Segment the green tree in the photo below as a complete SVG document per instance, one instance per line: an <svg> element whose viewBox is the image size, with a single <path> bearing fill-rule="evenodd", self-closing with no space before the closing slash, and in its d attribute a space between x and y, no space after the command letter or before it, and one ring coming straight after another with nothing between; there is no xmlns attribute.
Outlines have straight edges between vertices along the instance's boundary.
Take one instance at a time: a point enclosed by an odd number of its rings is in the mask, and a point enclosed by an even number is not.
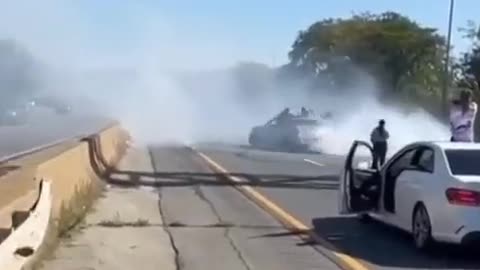
<svg viewBox="0 0 480 270"><path fill-rule="evenodd" d="M421 26L406 17L394 12L386 12L378 15L367 13L353 16L347 19L327 19L315 23L306 30L299 33L289 54L290 66L314 76L339 88L347 88L350 84L354 83L361 74L357 70L362 70L375 77L387 94L398 93L405 94L406 88L411 90L415 96L420 91L420 96L427 98L439 95L439 91L442 81L442 72L445 55L445 39L437 33L436 29Z"/></svg>
<svg viewBox="0 0 480 270"><path fill-rule="evenodd" d="M469 51L463 53L463 57L459 62L458 68L460 69L463 84L468 84L471 88L475 88L472 84L476 83L477 85L480 84L480 28L472 21L468 21L466 27L460 29L460 31L464 33L464 38L471 40L471 47ZM480 95L480 92L475 94Z"/></svg>

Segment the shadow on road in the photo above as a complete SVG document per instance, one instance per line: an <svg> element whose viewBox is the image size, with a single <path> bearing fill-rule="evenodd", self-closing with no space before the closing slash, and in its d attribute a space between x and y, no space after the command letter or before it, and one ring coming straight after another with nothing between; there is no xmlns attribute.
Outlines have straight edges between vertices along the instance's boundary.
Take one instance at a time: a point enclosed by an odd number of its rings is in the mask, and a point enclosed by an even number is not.
<svg viewBox="0 0 480 270"><path fill-rule="evenodd" d="M315 233L326 239L337 248L353 257L358 258L378 266L385 267L413 268L430 269L480 269L480 260L476 251L454 246L442 245L438 245L426 254L418 251L414 248L409 235L394 228L373 221L369 223L362 223L355 217L329 217L327 218L317 218L312 220L313 229Z"/></svg>
<svg viewBox="0 0 480 270"><path fill-rule="evenodd" d="M250 237L253 238L265 238L298 236L300 239L296 246L304 246L309 245L319 249L320 253L326 249L328 253L322 252L327 256L334 258L335 256L328 251L340 252L369 263L380 268L389 267L415 269L480 269L480 261L477 250L461 248L456 246L444 245L439 244L427 253L421 253L414 248L409 235L396 229L373 221L369 224L361 223L356 217L331 217L327 218L316 218L312 220L312 229L308 231L289 231L265 234ZM318 235L327 241L318 242L311 237L312 233Z"/></svg>
<svg viewBox="0 0 480 270"><path fill-rule="evenodd" d="M162 172L150 173L146 172L124 171L112 170L106 179L108 183L123 187L147 186L154 187L182 187L195 185L210 186L242 186L263 187L278 188L301 189L337 189L338 184L331 181L332 176L304 177L289 175L246 174L244 173L231 173L227 174L213 173L172 172ZM232 182L226 178L230 176L238 177L247 180L243 182ZM151 180L142 180L142 178L151 178ZM329 181L324 183L317 183L320 181Z"/></svg>
<svg viewBox="0 0 480 270"><path fill-rule="evenodd" d="M355 217L324 217L312 219L312 229L307 231L290 231L252 236L252 238L287 237L294 235L299 236L301 241L296 245L300 246L311 245L321 252L325 250L340 251L354 257L370 263L378 267L390 267L416 269L480 269L480 259L475 258L479 255L475 251L444 245L439 245L433 250L427 254L415 250L408 235L390 227L374 222L366 224L361 222ZM336 175L327 175L311 177L287 175L232 173L227 174L186 172L157 172L123 171L107 166L104 157L99 153L100 145L98 137L92 136L84 139L89 142L89 153L92 167L97 174L109 184L126 188L138 188L144 186L160 188L165 187L179 187L199 185L208 186L245 186L292 189L337 189ZM246 180L240 183L233 183L225 179L228 176L234 176ZM315 233L328 241L317 242L310 236Z"/></svg>
<svg viewBox="0 0 480 270"><path fill-rule="evenodd" d="M229 174L215 173L181 172L147 172L118 170L107 165L106 159L102 155L100 150L101 148L99 137L94 135L82 139L88 143L90 163L95 173L111 185L128 188L134 188L143 186L154 187L182 187L195 185L212 186L241 186L264 187L277 188L300 189L331 189L333 190L338 188L337 175L307 176L264 174L228 173ZM233 182L226 179L233 176L246 180L243 182Z"/></svg>

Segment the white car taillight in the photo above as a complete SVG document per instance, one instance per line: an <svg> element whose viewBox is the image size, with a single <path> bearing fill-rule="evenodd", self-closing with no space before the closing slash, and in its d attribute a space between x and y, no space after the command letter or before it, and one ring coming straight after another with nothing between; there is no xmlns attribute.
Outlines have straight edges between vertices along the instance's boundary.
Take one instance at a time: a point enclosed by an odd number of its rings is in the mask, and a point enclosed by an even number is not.
<svg viewBox="0 0 480 270"><path fill-rule="evenodd" d="M454 188L450 188L446 190L446 197L450 204L468 206L480 206L480 193L476 191L466 189Z"/></svg>

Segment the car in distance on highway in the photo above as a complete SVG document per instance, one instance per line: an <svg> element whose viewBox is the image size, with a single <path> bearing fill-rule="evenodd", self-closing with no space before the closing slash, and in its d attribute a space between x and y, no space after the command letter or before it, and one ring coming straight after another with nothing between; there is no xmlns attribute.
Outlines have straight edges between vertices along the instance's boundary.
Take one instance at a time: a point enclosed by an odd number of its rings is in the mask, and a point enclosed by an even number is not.
<svg viewBox="0 0 480 270"><path fill-rule="evenodd" d="M55 109L55 113L58 114L62 115L69 114L71 112L72 108L68 105L60 105L53 108Z"/></svg>
<svg viewBox="0 0 480 270"><path fill-rule="evenodd" d="M266 149L272 149L283 150L289 152L301 152L312 151L311 146L315 144L318 139L315 133L315 128L319 126L318 120L306 117L298 117L296 116L284 121L280 121L275 118L260 126L253 127L249 135L249 144L254 147Z"/></svg>
<svg viewBox="0 0 480 270"><path fill-rule="evenodd" d="M369 143L361 141L354 141L346 158L344 167L340 176L339 205L340 214L357 214L363 219L371 218L411 233L415 247L422 250L429 247L435 242L441 242L457 244L472 244L480 242L480 165L480 144L472 143L446 142L418 142L407 145L398 151L380 168L376 168L371 161L373 157L373 150Z"/></svg>

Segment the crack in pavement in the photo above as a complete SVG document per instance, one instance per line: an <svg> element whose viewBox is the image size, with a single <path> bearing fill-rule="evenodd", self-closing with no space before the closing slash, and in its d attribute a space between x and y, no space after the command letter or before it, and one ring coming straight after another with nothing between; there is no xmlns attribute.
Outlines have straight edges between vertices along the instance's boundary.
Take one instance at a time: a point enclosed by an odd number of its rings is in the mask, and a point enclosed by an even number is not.
<svg viewBox="0 0 480 270"><path fill-rule="evenodd" d="M171 244L175 252L175 262L177 270L184 268L182 261L182 257L175 243L175 240L171 228L224 228L224 236L238 258L245 270L251 270L252 268L246 260L230 234L230 228L263 229L273 229L284 230L284 228L279 226L259 226L244 224L233 224L223 220L213 203L207 198L198 184L194 184L188 187L193 189L195 195L197 196L208 205L211 210L218 221L217 223L202 225L194 225L184 224L175 221L171 222L166 222L167 217L164 212L162 200L162 194L163 188L158 186L158 206L162 219L167 224L162 225L169 236ZM150 158L154 171L157 171L156 165L154 161L154 156L150 148L149 150ZM158 181L161 179L156 177L154 181ZM193 183L195 182L194 179L188 179Z"/></svg>
<svg viewBox="0 0 480 270"><path fill-rule="evenodd" d="M175 242L174 239L173 235L169 227L165 227L164 229L168 236L171 245L175 255L174 262L175 260L175 266L176 270L180 270L184 267L183 266L181 262L180 254ZM157 200L158 205L159 213L163 221L164 219L165 221L165 214L162 205L163 205L162 200L162 189L158 187L158 202ZM153 171L157 171L152 150L149 148L147 149ZM155 181L159 180L155 178Z"/></svg>
<svg viewBox="0 0 480 270"><path fill-rule="evenodd" d="M172 233L170 229L171 228L167 226L165 227L164 228L165 232L167 233L173 250L174 250L175 256L175 266L176 270L180 270L183 268L182 265L179 251L177 247ZM161 187L158 191L158 206L160 214L160 215L164 221L165 220L165 216L162 205L162 198Z"/></svg>
<svg viewBox="0 0 480 270"><path fill-rule="evenodd" d="M251 270L252 268L245 259L242 254L242 253L237 246L234 241L230 234L230 231L231 227L225 227L224 236L229 242L229 243L237 255L237 256L247 270ZM193 187L195 194L209 206L216 217L218 219L219 223L225 223L221 216L218 212L213 203L208 199L207 199L200 186L198 185L193 186Z"/></svg>

